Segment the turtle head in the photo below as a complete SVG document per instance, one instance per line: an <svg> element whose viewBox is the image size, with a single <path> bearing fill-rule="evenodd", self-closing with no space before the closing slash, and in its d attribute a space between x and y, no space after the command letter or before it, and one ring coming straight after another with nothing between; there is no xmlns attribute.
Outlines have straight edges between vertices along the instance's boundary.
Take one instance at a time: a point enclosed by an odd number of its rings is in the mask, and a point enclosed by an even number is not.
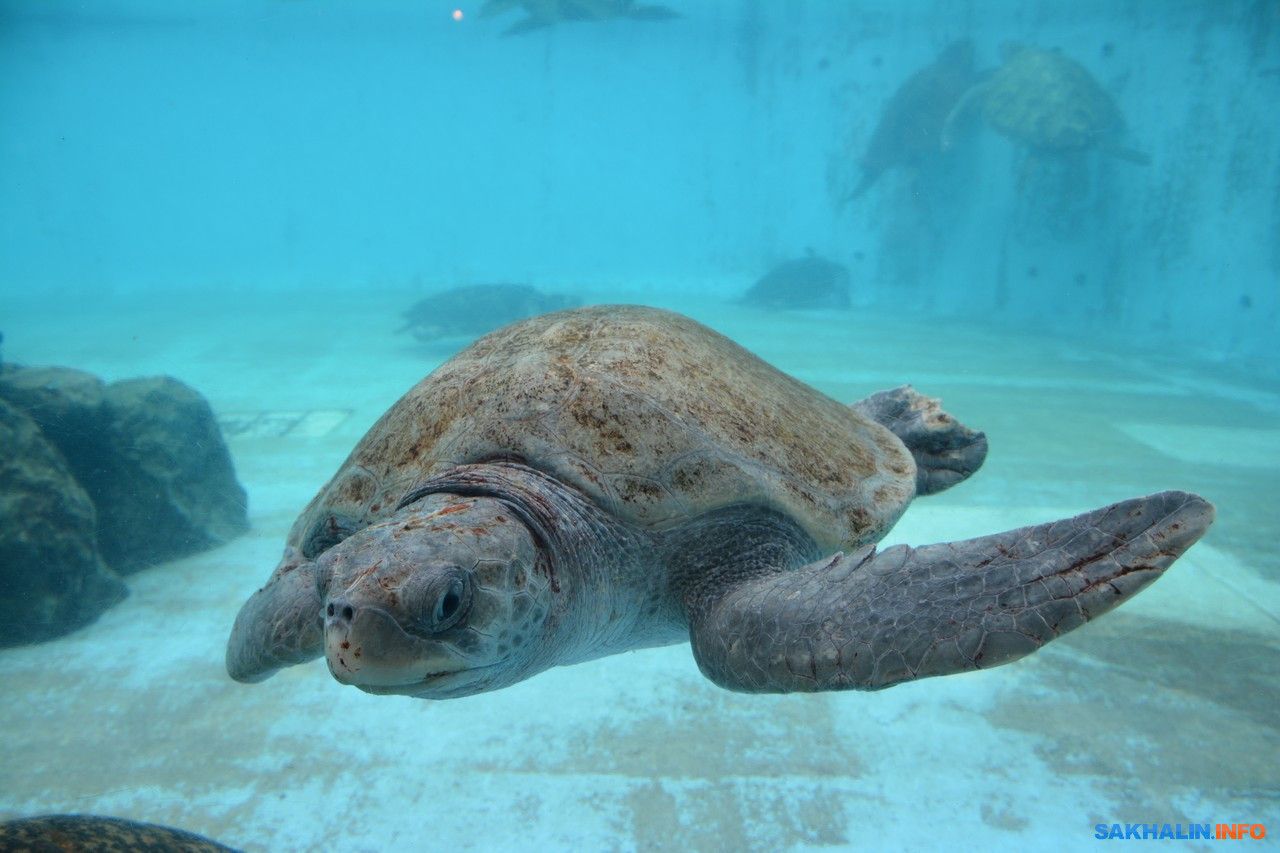
<svg viewBox="0 0 1280 853"><path fill-rule="evenodd" d="M512 684L545 667L543 641L552 604L552 580L530 528L504 503L493 498L432 494L401 508L387 520L360 530L324 552L315 560L315 582L322 609L325 654L330 671L337 680L376 694L402 694L427 698L447 698L473 694Z"/></svg>

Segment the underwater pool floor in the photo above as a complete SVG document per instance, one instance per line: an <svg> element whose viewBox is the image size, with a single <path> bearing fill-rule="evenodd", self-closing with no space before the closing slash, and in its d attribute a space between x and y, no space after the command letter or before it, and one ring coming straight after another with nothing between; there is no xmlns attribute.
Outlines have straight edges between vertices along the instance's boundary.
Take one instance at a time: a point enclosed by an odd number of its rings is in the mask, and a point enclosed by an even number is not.
<svg viewBox="0 0 1280 853"><path fill-rule="evenodd" d="M250 687L230 682L222 668L223 647L237 608L274 568L290 523L376 417L450 352L394 334L409 295L262 297L242 294L203 304L157 304L116 297L58 305L6 297L4 357L18 362L65 364L113 378L168 372L204 392L218 412L250 501L251 532L220 549L130 575L131 596L86 629L43 645L0 650L0 818L57 811L109 814L183 827L245 850L761 850L985 848L1062 850L1091 844L1096 823L1257 822L1280 834L1280 515L1274 509L1280 454L1280 388L1224 378L1224 367L1102 343L973 324L863 315L766 314L714 303L678 305L793 374L846 401L908 381L989 437L992 451L981 473L961 487L914 504L889 540L917 544L973 536L1070 515L1130 496L1176 487L1200 492L1219 505L1216 527L1158 583L1126 606L1016 664L983 673L923 681L872 694L749 696L723 692L701 678L686 645L626 654L550 672L495 694L442 702L371 696L335 683L319 660Z"/></svg>

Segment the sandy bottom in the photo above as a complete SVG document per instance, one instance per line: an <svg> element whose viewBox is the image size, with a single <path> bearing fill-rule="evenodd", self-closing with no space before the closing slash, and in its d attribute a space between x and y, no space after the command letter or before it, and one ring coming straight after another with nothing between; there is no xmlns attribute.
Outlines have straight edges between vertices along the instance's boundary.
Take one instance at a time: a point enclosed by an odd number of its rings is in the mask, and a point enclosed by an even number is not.
<svg viewBox="0 0 1280 853"><path fill-rule="evenodd" d="M169 372L206 393L224 421L239 475L250 496L253 531L223 548L130 576L131 597L81 632L40 646L0 650L0 818L53 811L111 814L183 827L246 850L549 850L1070 849L1091 843L1097 823L1261 822L1280 835L1280 574L1275 480L1280 463L1280 389L1224 380L1218 367L1188 363L1176 353L1128 353L1123 346L988 327L861 315L775 315L709 303L681 307L841 400L909 381L990 437L991 453L982 472L966 485L915 504L891 537L915 544L973 536L1065 516L1131 496L1173 487L1199 491L1219 505L1216 528L1149 591L1116 612L1017 664L984 673L924 681L873 694L758 697L723 692L701 678L686 645L632 653L554 671L492 695L441 702L370 696L332 681L321 661L292 669L256 686L235 685L222 670L223 645L238 607L272 570L292 520L377 416L454 347L426 347L394 333L407 295L239 297L204 304L5 298L5 359L76 366L112 378Z"/></svg>

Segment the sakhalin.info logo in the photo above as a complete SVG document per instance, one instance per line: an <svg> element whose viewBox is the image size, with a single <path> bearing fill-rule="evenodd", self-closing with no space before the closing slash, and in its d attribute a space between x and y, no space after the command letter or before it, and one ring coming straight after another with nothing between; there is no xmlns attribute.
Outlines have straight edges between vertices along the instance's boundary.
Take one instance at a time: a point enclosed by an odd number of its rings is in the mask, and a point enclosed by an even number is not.
<svg viewBox="0 0 1280 853"><path fill-rule="evenodd" d="M1266 835L1265 825L1241 823L1146 824L1142 823L1116 824L1095 824L1095 839L1170 839L1174 840L1215 839L1264 839Z"/></svg>

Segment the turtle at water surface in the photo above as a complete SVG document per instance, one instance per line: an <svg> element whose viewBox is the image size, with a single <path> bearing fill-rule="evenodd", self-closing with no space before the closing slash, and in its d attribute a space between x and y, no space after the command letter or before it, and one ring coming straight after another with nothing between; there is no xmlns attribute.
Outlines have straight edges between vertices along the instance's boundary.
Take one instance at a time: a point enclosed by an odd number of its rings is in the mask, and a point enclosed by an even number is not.
<svg viewBox="0 0 1280 853"><path fill-rule="evenodd" d="M985 81L976 85L954 109L944 130L944 140L949 144L957 117L974 101L980 102L983 116L996 131L1024 145L1035 154L1069 154L1096 147L1138 163L1148 163L1147 155L1114 146L1114 138L1124 125L1123 115L1112 97L1082 65L1061 52L1011 43L1002 46L1002 65Z"/></svg>
<svg viewBox="0 0 1280 853"><path fill-rule="evenodd" d="M416 385L377 422L292 526L280 566L239 612L227 648L227 671L238 681L259 681L283 667L324 655L335 679L373 693L449 698L502 688L556 666L689 639L701 672L722 687L755 693L878 688L914 679L990 667L1016 659L1110 609L1155 579L1209 527L1214 508L1195 494L1163 492L1050 523L970 540L920 547L874 548L915 496L938 492L970 476L986 457L986 441L906 386L846 406L775 369L731 341L682 315L638 306L595 306L530 318L481 338Z"/></svg>
<svg viewBox="0 0 1280 853"><path fill-rule="evenodd" d="M489 0L480 7L479 17L493 17L518 8L523 10L527 17L504 30L504 35L518 35L545 28L561 22L584 22L613 20L623 18L646 21L670 20L679 17L679 13L664 6L639 4L630 0Z"/></svg>

